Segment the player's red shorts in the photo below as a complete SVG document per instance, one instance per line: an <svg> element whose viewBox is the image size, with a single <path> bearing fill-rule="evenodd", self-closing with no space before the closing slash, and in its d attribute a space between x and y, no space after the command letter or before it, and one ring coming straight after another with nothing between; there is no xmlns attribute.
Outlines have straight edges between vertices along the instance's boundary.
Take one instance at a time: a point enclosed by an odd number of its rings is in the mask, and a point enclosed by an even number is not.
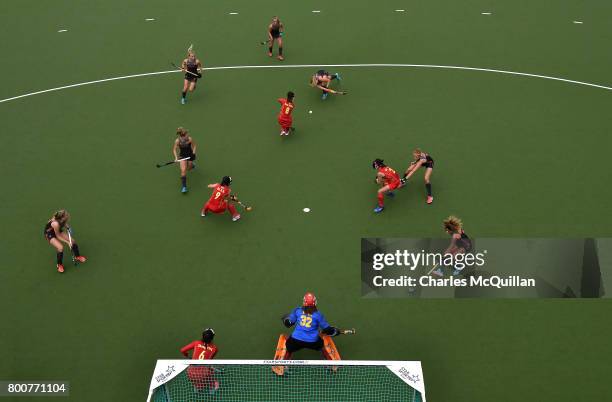
<svg viewBox="0 0 612 402"><path fill-rule="evenodd" d="M287 119L286 118L284 119L279 118L278 121L278 122L283 130L286 131L290 129L292 125L292 120L291 118Z"/></svg>
<svg viewBox="0 0 612 402"><path fill-rule="evenodd" d="M401 183L402 182L398 180L396 181L395 181L388 183L389 189L391 191L396 189L400 187Z"/></svg>
<svg viewBox="0 0 612 402"><path fill-rule="evenodd" d="M228 207L227 203L219 205L211 205L211 203L207 202L204 207L205 210L208 211L218 214L222 213L226 211Z"/></svg>
<svg viewBox="0 0 612 402"><path fill-rule="evenodd" d="M211 367L198 365L194 365L187 368L187 375L192 384L198 389L216 389L220 386L214 375L214 369Z"/></svg>

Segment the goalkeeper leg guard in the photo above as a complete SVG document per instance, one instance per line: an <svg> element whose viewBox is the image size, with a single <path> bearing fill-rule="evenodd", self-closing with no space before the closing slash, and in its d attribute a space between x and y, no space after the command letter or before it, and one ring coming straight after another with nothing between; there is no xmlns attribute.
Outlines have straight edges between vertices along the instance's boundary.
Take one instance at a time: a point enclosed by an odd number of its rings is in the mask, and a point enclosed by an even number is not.
<svg viewBox="0 0 612 402"><path fill-rule="evenodd" d="M287 335L282 333L279 337L275 354L274 360L285 360L289 358L289 354L288 354L286 345L287 339ZM280 376L284 375L285 367L283 366L273 366L272 369L273 372Z"/></svg>
<svg viewBox="0 0 612 402"><path fill-rule="evenodd" d="M341 360L341 357L333 340L330 336L326 335L322 335L323 343L324 341L324 346L322 350L323 356L328 360Z"/></svg>

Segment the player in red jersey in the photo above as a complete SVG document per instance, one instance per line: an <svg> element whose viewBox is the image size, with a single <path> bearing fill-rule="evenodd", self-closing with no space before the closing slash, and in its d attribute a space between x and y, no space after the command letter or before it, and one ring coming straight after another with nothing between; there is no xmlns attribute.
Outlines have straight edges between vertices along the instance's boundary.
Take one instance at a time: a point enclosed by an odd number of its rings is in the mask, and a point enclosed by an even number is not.
<svg viewBox="0 0 612 402"><path fill-rule="evenodd" d="M278 122L281 127L280 136L288 136L290 132L294 130L292 126L292 117L291 115L294 108L293 100L295 95L290 90L287 94L287 98L280 98L276 100L282 105L278 117Z"/></svg>
<svg viewBox="0 0 612 402"><path fill-rule="evenodd" d="M393 169L385 165L383 159L375 159L372 164L372 167L377 170L376 182L381 185L377 193L378 203L377 207L373 211L378 214L384 210L384 198L385 192L390 198L394 196L393 190L399 188L401 184L401 180L399 174Z"/></svg>
<svg viewBox="0 0 612 402"><path fill-rule="evenodd" d="M212 195L201 210L201 216L205 217L209 211L218 214L225 212L227 209L232 214L232 221L236 221L240 219L240 215L233 204L231 204L232 196L230 195L231 191L230 186L233 179L229 176L224 176L221 181L221 183L209 184L208 187L214 189Z"/></svg>
<svg viewBox="0 0 612 402"><path fill-rule="evenodd" d="M202 340L196 340L183 347L180 351L185 357L189 357L189 351L192 351L191 360L209 360L214 358L218 350L217 346L212 342L216 332L211 328L206 328L202 334ZM214 376L215 370L213 367L201 365L192 365L187 370L187 376L197 391L201 391L207 389L211 391L216 391L219 387L219 383Z"/></svg>

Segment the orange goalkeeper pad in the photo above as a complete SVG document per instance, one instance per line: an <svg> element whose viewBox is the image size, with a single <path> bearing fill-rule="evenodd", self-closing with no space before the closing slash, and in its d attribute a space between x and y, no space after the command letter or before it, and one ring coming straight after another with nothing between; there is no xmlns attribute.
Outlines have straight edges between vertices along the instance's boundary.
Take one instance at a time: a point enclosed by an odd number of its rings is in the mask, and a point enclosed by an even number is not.
<svg viewBox="0 0 612 402"><path fill-rule="evenodd" d="M327 360L341 360L341 357L335 344L331 336L325 335L321 335L322 338L324 342L324 354Z"/></svg>
<svg viewBox="0 0 612 402"><path fill-rule="evenodd" d="M286 346L287 336L286 334L281 334L279 337L275 354L274 360L283 360L286 358L287 350ZM280 376L284 375L285 367L283 366L272 366L272 371Z"/></svg>

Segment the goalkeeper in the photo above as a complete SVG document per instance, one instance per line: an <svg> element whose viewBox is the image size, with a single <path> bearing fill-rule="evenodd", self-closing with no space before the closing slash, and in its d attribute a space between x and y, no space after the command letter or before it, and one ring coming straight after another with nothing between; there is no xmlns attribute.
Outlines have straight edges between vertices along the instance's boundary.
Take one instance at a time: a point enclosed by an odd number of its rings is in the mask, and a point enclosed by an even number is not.
<svg viewBox="0 0 612 402"><path fill-rule="evenodd" d="M327 360L340 360L339 354L331 337L337 336L340 332L337 328L330 325L326 320L324 316L317 308L317 300L314 294L310 293L306 293L303 298L302 306L296 308L289 314L282 318L283 324L288 328L295 326L292 335L287 338L284 334L280 337L275 358L283 360L290 359L292 354L304 348L320 351Z"/></svg>

